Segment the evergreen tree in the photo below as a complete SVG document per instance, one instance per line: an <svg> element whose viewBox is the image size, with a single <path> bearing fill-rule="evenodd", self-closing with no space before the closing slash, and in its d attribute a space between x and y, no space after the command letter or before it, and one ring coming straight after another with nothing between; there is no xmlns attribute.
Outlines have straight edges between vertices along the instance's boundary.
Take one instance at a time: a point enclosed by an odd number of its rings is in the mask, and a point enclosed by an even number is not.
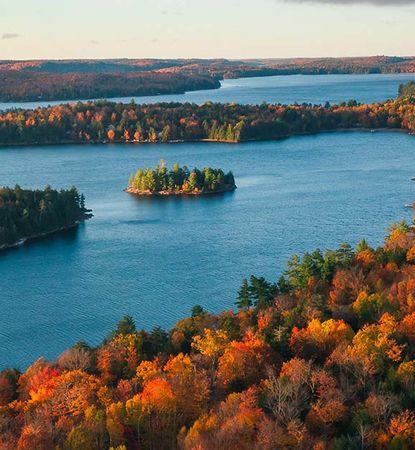
<svg viewBox="0 0 415 450"><path fill-rule="evenodd" d="M239 310L240 309L248 309L252 306L251 291L247 280L246 277L243 281L243 282L239 291L237 300L235 303Z"/></svg>
<svg viewBox="0 0 415 450"><path fill-rule="evenodd" d="M291 287L289 283L285 277L283 276L281 276L278 280L277 285L278 291L281 293L289 293L291 289Z"/></svg>
<svg viewBox="0 0 415 450"><path fill-rule="evenodd" d="M134 333L136 330L136 326L133 318L129 315L125 315L118 323L115 331L115 335L122 335Z"/></svg>
<svg viewBox="0 0 415 450"><path fill-rule="evenodd" d="M200 317L205 315L207 313L201 305L194 305L191 311L191 317L195 318L196 317Z"/></svg>
<svg viewBox="0 0 415 450"><path fill-rule="evenodd" d="M266 308L271 305L274 298L276 292L275 287L269 283L262 277L258 278L254 276L251 276L250 281L250 286L249 290L251 295L254 299L254 304L257 309L261 309Z"/></svg>
<svg viewBox="0 0 415 450"><path fill-rule="evenodd" d="M363 239L357 244L356 251L358 253L362 252L360 251L368 250L369 248L369 246L366 240L364 239Z"/></svg>

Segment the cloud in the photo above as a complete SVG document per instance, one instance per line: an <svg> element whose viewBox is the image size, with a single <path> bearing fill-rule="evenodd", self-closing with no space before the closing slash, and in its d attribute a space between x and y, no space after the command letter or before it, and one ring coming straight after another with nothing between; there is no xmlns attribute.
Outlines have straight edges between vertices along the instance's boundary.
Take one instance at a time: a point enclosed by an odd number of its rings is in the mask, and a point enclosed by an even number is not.
<svg viewBox="0 0 415 450"><path fill-rule="evenodd" d="M3 33L1 39L3 40L14 39L20 37L20 35L16 33Z"/></svg>
<svg viewBox="0 0 415 450"><path fill-rule="evenodd" d="M318 3L332 5L344 5L363 4L361 3L377 6L398 6L411 5L415 5L415 0L284 0L285 2L298 3Z"/></svg>

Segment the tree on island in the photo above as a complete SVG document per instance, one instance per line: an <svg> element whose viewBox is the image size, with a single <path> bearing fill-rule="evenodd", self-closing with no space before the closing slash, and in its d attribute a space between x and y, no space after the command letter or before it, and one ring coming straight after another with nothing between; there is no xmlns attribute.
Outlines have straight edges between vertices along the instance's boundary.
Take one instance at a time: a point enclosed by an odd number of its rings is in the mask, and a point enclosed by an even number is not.
<svg viewBox="0 0 415 450"><path fill-rule="evenodd" d="M178 163L174 164L171 170L166 167L166 163L162 160L154 169L140 169L133 175L130 178L127 192L140 194L141 193L151 193L176 194L185 193L194 194L198 193L202 194L232 190L236 188L234 176L231 171L226 174L220 169L215 169L207 167L202 170L195 168L191 171L186 166L180 167Z"/></svg>

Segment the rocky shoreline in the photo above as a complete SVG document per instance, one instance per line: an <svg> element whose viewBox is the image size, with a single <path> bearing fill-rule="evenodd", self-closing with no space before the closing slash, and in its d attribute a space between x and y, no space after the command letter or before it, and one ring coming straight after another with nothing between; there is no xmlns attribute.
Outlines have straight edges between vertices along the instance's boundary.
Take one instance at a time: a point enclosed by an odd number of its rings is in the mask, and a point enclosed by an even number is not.
<svg viewBox="0 0 415 450"><path fill-rule="evenodd" d="M194 191L185 191L181 190L175 191L150 191L148 190L144 191L128 187L123 191L133 195L145 197L165 197L190 196L198 196L207 195L222 194L228 192L232 192L236 190L238 186L232 185L228 185L223 188L219 190L213 191L196 190Z"/></svg>

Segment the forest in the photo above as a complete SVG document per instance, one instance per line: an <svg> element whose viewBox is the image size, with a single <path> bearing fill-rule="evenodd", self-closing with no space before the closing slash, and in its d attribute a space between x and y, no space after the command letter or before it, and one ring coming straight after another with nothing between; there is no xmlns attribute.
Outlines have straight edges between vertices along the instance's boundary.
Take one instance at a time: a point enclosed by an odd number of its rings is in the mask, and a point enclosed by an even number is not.
<svg viewBox="0 0 415 450"><path fill-rule="evenodd" d="M391 226L382 246L373 249L364 239L354 248L344 243L337 250L313 252L291 258L284 274L274 282L253 275L243 281L236 300L236 310L212 314L196 304L188 318L181 320L168 333L159 328L149 331L139 330L131 316L125 316L97 348L81 342L66 350L54 362L40 358L24 371L5 369L0 374L0 447L4 450L92 450L96 449L271 450L285 449L347 450L370 449L401 450L415 448L415 233L413 227L402 222Z"/></svg>
<svg viewBox="0 0 415 450"><path fill-rule="evenodd" d="M0 189L0 249L16 244L20 240L24 240L73 226L80 221L90 217L89 212L85 207L85 198L73 187L68 190L57 191L48 186L43 190L25 190L16 184L15 188L4 187Z"/></svg>
<svg viewBox="0 0 415 450"><path fill-rule="evenodd" d="M14 61L0 60L0 101L9 102L48 100L70 100L181 93L187 91L219 88L221 78L232 78L280 75L296 75L395 73L415 73L415 57L405 57L375 56L374 57L340 58L300 58L236 60L220 59L121 59L85 60L42 60Z"/></svg>
<svg viewBox="0 0 415 450"><path fill-rule="evenodd" d="M415 98L415 82L410 82L406 84L401 84L399 88L399 94L400 98L407 98L407 97L411 98Z"/></svg>
<svg viewBox="0 0 415 450"><path fill-rule="evenodd" d="M254 77L259 76L288 75L316 75L339 74L369 74L392 73L411 73L415 72L415 59L412 57L401 57L376 56L372 57L356 57L334 58L310 58L258 59L244 61L245 65L241 65L234 67L230 67L224 74L224 78Z"/></svg>
<svg viewBox="0 0 415 450"><path fill-rule="evenodd" d="M0 113L0 145L27 145L61 143L109 143L113 142L126 143L192 141L203 141L238 142L254 140L271 140L295 135L347 129L402 129L411 132L415 131L415 99L411 96L400 95L397 99L385 102L366 105L352 101L338 105L322 105L298 104L290 105L272 104L250 105L213 103L209 102L202 105L186 103L163 103L148 105L114 103L105 101L71 103L31 110L14 109ZM405 92L411 89L409 85L401 88Z"/></svg>
<svg viewBox="0 0 415 450"><path fill-rule="evenodd" d="M215 169L207 167L202 170L195 168L190 171L186 166L180 167L178 163L174 164L171 170L167 169L164 159L153 169L139 169L135 174L130 177L129 183L126 192L141 195L169 195L190 194L197 195L230 191L236 189L235 181L232 172L225 173L220 169Z"/></svg>
<svg viewBox="0 0 415 450"><path fill-rule="evenodd" d="M220 88L220 81L213 76L193 74L175 74L151 72L104 73L84 72L67 73L63 72L4 71L0 70L0 102L13 102L60 100L89 99L111 97L126 97L168 94L179 94L187 91Z"/></svg>

